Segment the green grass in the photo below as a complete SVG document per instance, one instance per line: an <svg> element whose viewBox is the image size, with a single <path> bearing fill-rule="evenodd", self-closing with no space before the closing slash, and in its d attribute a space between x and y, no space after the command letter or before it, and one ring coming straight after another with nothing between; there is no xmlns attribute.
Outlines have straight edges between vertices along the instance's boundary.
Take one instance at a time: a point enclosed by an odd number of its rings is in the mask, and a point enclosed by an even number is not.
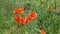
<svg viewBox="0 0 60 34"><path fill-rule="evenodd" d="M55 4L58 4L60 8L60 1L59 3L60 0L0 0L0 34L40 34L39 31L40 29L44 29L45 33L46 34L60 34L60 11L58 16L55 12L57 11L54 11L55 7ZM34 11L38 13L36 14L38 14L36 19L33 19L33 22L31 24L29 21L28 25L23 25L23 26L19 28L17 26L19 25L15 22L14 21L14 16L13 11L15 8L19 8L22 7L24 8L24 12L26 12L21 16L24 17L31 11ZM50 14L47 9L48 9L48 5L50 2L50 7L51 9Z"/></svg>

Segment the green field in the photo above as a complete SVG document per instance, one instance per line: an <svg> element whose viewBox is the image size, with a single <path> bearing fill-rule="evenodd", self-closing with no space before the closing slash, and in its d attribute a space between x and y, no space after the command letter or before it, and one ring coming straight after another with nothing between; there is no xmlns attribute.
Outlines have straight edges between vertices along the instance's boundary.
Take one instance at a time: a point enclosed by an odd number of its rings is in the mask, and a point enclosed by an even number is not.
<svg viewBox="0 0 60 34"><path fill-rule="evenodd" d="M60 0L0 0L0 34L40 34L39 30L43 29L45 33L46 34L60 34ZM24 25L21 27L18 26L18 22L17 24L14 20L14 16L16 15L13 14L13 10L16 8L20 8L23 7L24 8L24 12L26 12L22 15L23 19L30 11L34 11L37 12L37 17L34 19L33 19L32 23L28 22L28 25ZM51 5L49 6L51 9L52 10L48 11L48 7L49 3ZM58 9L57 7L58 10L56 10L56 5L58 5Z"/></svg>

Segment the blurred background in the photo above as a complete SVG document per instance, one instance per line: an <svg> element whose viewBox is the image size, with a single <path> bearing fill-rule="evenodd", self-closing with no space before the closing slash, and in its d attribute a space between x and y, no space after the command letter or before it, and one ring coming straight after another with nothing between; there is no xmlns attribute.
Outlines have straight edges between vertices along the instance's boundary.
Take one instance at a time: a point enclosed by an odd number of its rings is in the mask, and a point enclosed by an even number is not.
<svg viewBox="0 0 60 34"><path fill-rule="evenodd" d="M43 29L45 33L46 34L60 34L60 0L0 0L0 34L40 34L39 30ZM37 14L37 18L33 19L33 22L32 23L28 22L28 25L23 25L23 26L18 28L17 26L19 25L14 21L14 17L13 10L16 8L22 8L20 7L24 8L24 12L26 12L22 15L23 19L30 11L34 11L37 12L38 16Z"/></svg>

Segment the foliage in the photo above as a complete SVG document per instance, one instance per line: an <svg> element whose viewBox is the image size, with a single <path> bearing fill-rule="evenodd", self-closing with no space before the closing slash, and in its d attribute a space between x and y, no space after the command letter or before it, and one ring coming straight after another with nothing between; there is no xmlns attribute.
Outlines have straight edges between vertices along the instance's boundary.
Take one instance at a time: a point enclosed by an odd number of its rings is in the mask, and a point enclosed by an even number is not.
<svg viewBox="0 0 60 34"><path fill-rule="evenodd" d="M58 5L58 8L60 8L60 5L59 4L60 4L60 2L59 2L60 0L0 0L0 34L40 34L39 30L44 29L45 34L60 34L60 12L58 11L58 13L56 13L56 3ZM37 18L36 19L33 19L33 22L30 23L29 21L28 25L23 25L23 27L20 27L19 28L17 27L19 25L16 22L14 22L14 15L13 15L13 11L15 8L20 8L20 7L23 7L25 12L24 15L21 16L25 17L32 10L34 11L37 12L38 15L37 15ZM50 4L50 8L52 9L50 11L48 11L48 4ZM59 10L60 10L60 9Z"/></svg>

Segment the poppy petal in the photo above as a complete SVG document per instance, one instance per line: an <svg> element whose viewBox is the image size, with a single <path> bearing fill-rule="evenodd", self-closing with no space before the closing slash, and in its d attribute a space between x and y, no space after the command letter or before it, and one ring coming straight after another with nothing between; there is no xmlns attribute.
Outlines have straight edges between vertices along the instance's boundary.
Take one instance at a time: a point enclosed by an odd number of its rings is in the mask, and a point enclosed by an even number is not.
<svg viewBox="0 0 60 34"><path fill-rule="evenodd" d="M18 16L14 16L14 20L17 22L19 22L20 17Z"/></svg>
<svg viewBox="0 0 60 34"><path fill-rule="evenodd" d="M24 13L24 9L23 8L19 8L19 13L22 14Z"/></svg>
<svg viewBox="0 0 60 34"><path fill-rule="evenodd" d="M25 17L25 19L28 23L28 19L31 23L32 21L32 19L30 15L29 15Z"/></svg>
<svg viewBox="0 0 60 34"><path fill-rule="evenodd" d="M17 14L19 10L18 9L20 8L16 8L15 10L14 8L13 14Z"/></svg>
<svg viewBox="0 0 60 34"><path fill-rule="evenodd" d="M22 18L21 17L20 22L21 26L23 24L25 24L25 20Z"/></svg>
<svg viewBox="0 0 60 34"><path fill-rule="evenodd" d="M33 18L36 18L37 17L37 13L35 12L30 12L30 16Z"/></svg>

